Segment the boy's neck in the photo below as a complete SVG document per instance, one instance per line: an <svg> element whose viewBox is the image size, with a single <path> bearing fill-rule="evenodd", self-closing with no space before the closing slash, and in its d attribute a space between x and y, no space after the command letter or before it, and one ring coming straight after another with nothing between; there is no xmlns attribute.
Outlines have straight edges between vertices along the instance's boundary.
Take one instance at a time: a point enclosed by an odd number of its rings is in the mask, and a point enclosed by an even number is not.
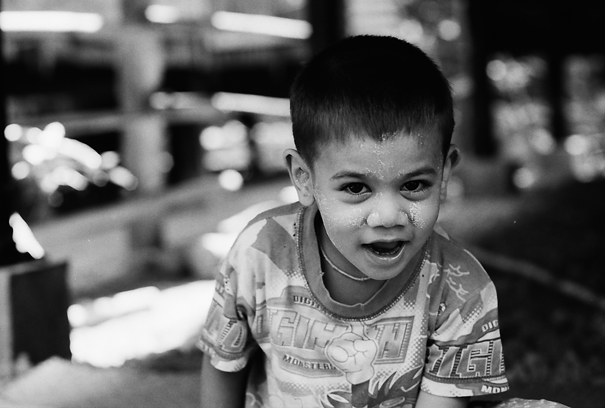
<svg viewBox="0 0 605 408"><path fill-rule="evenodd" d="M371 279L361 281L349 278L333 268L330 263L336 264L336 267L344 271L348 274L360 277L359 271L355 270L356 274L351 272L355 267L342 260L342 256L338 250L333 244L329 238L323 224L320 214L318 212L315 222L315 230L320 253L319 255L324 284L332 300L347 305L361 304L366 303L374 297L389 280L377 280ZM420 251L412 261L406 267L397 278L407 282L413 275L418 263L422 261L422 251ZM329 258L329 263L320 252L325 252L325 256Z"/></svg>
<svg viewBox="0 0 605 408"><path fill-rule="evenodd" d="M332 299L337 302L347 305L353 305L367 302L382 288L386 281L382 281L370 279L361 281L350 278L335 270L325 258L321 254L320 249L320 257L321 269L324 274L323 279L324 284ZM354 273L346 271L347 267L341 266L340 261L341 256L328 237L320 217L316 219L316 232L318 245L332 262L337 264L337 267L354 276Z"/></svg>

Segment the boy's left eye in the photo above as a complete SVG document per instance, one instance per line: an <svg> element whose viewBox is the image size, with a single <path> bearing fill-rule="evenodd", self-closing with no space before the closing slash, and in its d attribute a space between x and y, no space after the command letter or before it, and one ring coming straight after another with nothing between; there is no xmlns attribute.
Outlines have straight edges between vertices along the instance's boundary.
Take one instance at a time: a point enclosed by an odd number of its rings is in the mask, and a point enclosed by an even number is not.
<svg viewBox="0 0 605 408"><path fill-rule="evenodd" d="M423 182L419 181L410 181L403 184L402 189L402 190L414 192L422 189L425 185Z"/></svg>
<svg viewBox="0 0 605 408"><path fill-rule="evenodd" d="M364 184L360 183L349 183L351 184L347 184L344 188L345 191L351 194L358 195L368 191L368 189Z"/></svg>

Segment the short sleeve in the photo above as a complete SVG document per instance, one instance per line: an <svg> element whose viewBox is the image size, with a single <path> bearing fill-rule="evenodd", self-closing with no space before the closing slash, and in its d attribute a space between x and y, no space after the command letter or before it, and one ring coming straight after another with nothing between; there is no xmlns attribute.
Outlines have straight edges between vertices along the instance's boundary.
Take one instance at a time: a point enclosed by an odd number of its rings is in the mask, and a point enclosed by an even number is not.
<svg viewBox="0 0 605 408"><path fill-rule="evenodd" d="M451 397L460 397L500 393L508 390L508 384L504 372L504 363L498 319L496 287L477 262L476 267L445 266L443 272L443 292L438 309L437 325L429 335L428 341L427 360L421 386L424 391L436 395Z"/></svg>
<svg viewBox="0 0 605 408"><path fill-rule="evenodd" d="M251 291L254 286L249 279L242 281L242 271L238 271L233 260L241 259L243 255L233 255L238 250L233 248L229 256L223 264L218 275L212 302L203 328L198 346L202 351L210 356L212 365L222 371L232 372L241 370L245 367L252 353L256 347L256 343L250 334L249 321L253 316L253 307L250 303L250 299L254 299L254 295ZM247 269L244 274L249 276Z"/></svg>

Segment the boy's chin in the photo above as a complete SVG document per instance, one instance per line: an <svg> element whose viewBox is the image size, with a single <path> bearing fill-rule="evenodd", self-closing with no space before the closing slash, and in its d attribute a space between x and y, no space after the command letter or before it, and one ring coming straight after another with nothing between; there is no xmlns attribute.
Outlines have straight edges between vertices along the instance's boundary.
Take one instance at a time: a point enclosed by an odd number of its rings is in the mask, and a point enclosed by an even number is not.
<svg viewBox="0 0 605 408"><path fill-rule="evenodd" d="M405 248L399 256L402 257L390 265L386 262L381 265L376 264L373 268L368 268L366 275L375 280L387 280L395 278L402 274L411 274L421 260L421 251L417 251L413 254L405 254Z"/></svg>
<svg viewBox="0 0 605 408"><path fill-rule="evenodd" d="M410 253L411 247L410 243L402 241L399 244L393 247L386 248L373 245L362 245L361 250L364 254L369 267L376 270L378 272L392 270L402 270L413 257Z"/></svg>

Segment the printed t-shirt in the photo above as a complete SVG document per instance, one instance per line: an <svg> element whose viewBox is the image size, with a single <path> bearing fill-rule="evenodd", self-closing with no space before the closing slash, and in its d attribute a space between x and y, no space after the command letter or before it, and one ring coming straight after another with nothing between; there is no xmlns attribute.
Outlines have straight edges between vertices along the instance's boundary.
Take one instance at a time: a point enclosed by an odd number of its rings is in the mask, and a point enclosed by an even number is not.
<svg viewBox="0 0 605 408"><path fill-rule="evenodd" d="M332 300L323 283L314 222L317 212L317 206L304 207L297 203L271 210L254 219L239 236L224 262L199 345L217 369L224 371L238 371L251 364L246 401L246 407L414 407L420 389L435 395L457 397L496 393L508 390L498 324L496 291L494 285L476 259L469 252L435 231L423 248L423 257L410 279L401 274L389 281L367 302L349 306Z"/></svg>

